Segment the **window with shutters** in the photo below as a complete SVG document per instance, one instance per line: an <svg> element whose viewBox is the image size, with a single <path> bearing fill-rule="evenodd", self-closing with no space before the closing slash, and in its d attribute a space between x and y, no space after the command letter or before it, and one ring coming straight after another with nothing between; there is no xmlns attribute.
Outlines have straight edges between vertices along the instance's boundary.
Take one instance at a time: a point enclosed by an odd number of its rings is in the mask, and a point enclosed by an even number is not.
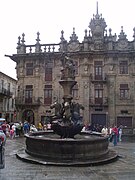
<svg viewBox="0 0 135 180"><path fill-rule="evenodd" d="M128 61L120 61L119 66L119 73L122 74L128 74Z"/></svg>
<svg viewBox="0 0 135 180"><path fill-rule="evenodd" d="M95 73L94 71L95 75L95 80L102 80L103 76L103 64L102 66L103 62L101 61L95 61L94 64L94 69Z"/></svg>
<svg viewBox="0 0 135 180"><path fill-rule="evenodd" d="M50 61L49 63L46 63L45 68L45 81L52 81L52 73L53 65Z"/></svg>
<svg viewBox="0 0 135 180"><path fill-rule="evenodd" d="M101 84L95 84L94 88L95 94L95 104L102 104L103 102L103 85Z"/></svg>
<svg viewBox="0 0 135 180"><path fill-rule="evenodd" d="M32 76L33 74L33 63L27 63L26 66L26 76Z"/></svg>
<svg viewBox="0 0 135 180"><path fill-rule="evenodd" d="M129 89L128 84L120 84L120 98L123 99L128 99L129 97Z"/></svg>
<svg viewBox="0 0 135 180"><path fill-rule="evenodd" d="M45 85L44 92L44 104L46 105L50 105L52 102L52 85Z"/></svg>
<svg viewBox="0 0 135 180"><path fill-rule="evenodd" d="M33 91L33 86L31 85L26 85L25 92L25 103L32 103Z"/></svg>

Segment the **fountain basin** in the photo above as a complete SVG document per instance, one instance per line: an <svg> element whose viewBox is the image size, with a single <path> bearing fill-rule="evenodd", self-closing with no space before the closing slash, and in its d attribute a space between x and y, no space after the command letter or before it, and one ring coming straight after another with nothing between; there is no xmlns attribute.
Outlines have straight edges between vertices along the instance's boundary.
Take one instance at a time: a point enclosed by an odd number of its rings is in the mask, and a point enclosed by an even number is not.
<svg viewBox="0 0 135 180"><path fill-rule="evenodd" d="M91 134L87 133L83 133L77 134L74 138L74 139L70 138L60 139L58 135L53 132L35 132L37 133L32 133L28 135L26 135L26 149L21 151L17 153L17 157L21 158L22 159L43 164L56 165L63 165L67 166L72 165L91 165L109 162L117 158L117 153L109 149L108 146L109 144L108 137L104 137L100 135Z"/></svg>

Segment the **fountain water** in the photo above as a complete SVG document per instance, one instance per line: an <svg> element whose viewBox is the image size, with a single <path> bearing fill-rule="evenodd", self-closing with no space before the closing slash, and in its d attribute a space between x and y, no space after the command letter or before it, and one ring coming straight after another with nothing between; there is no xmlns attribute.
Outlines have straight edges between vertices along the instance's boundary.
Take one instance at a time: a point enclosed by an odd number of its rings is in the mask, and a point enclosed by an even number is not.
<svg viewBox="0 0 135 180"><path fill-rule="evenodd" d="M26 135L26 149L18 151L17 157L23 160L28 161L44 164L53 165L63 165L67 166L84 165L93 165L97 164L106 163L114 160L118 157L116 152L108 148L109 142L107 137L102 136L98 134L94 134L89 132L81 132L83 125L83 121L81 116L79 112L81 107L84 111L84 107L80 104L72 101L73 99L72 94L72 90L73 86L77 83L75 80L75 70L74 65L72 60L66 56L63 57L62 62L63 67L61 71L62 75L59 82L63 88L64 95L63 98L63 103L61 104L56 101L50 107L51 109L55 108L55 114L52 119L52 127L53 131L44 131L36 132Z"/></svg>

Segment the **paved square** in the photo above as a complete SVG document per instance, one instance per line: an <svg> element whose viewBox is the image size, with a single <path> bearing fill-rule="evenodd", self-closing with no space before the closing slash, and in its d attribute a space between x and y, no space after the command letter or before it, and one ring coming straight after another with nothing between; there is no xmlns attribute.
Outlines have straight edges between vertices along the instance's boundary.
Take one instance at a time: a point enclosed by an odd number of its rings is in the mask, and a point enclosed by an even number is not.
<svg viewBox="0 0 135 180"><path fill-rule="evenodd" d="M111 142L109 147L115 149L118 153L120 157L118 161L108 164L98 166L78 167L67 167L51 166L47 166L27 163L20 160L16 158L16 153L18 149L20 149L25 146L25 138L16 138L12 140L8 139L7 140L6 144L5 159L5 167L4 169L0 169L0 180L134 180L135 178L135 143L133 142L122 142L117 145L119 146L114 147Z"/></svg>

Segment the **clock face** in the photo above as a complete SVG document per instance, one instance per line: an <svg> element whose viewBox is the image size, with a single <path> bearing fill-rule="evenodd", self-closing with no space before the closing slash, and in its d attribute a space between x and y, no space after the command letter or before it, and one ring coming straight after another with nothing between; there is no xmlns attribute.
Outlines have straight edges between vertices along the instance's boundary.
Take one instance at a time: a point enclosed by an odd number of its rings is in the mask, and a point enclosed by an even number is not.
<svg viewBox="0 0 135 180"><path fill-rule="evenodd" d="M79 44L75 43L72 43L68 45L68 50L71 51L78 51L79 49Z"/></svg>

